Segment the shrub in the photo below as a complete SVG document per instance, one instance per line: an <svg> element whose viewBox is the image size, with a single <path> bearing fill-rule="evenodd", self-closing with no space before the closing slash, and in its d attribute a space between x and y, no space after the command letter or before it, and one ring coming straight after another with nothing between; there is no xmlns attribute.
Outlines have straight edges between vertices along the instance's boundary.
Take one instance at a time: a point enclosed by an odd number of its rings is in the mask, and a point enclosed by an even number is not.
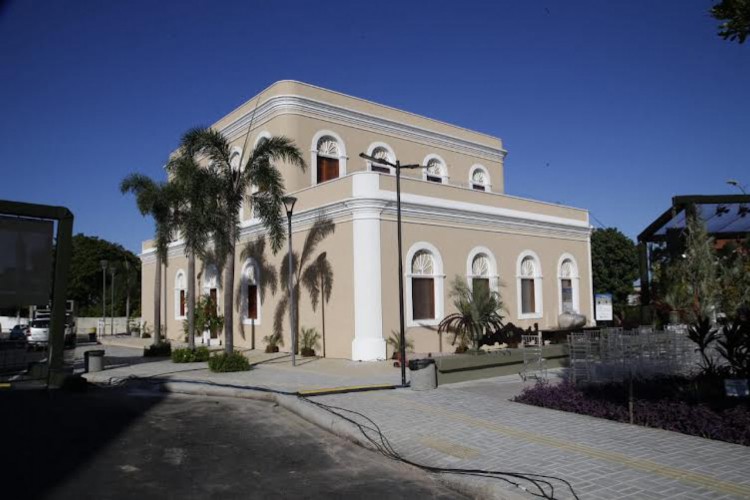
<svg viewBox="0 0 750 500"><path fill-rule="evenodd" d="M314 328L308 328L302 327L301 346L301 352L302 356L307 357L315 356L315 350L319 345L319 341L321 337L317 330Z"/></svg>
<svg viewBox="0 0 750 500"><path fill-rule="evenodd" d="M210 356L210 352L208 348L204 346L202 346L195 349L185 348L179 348L171 351L171 358L174 363L180 363L203 362L208 361Z"/></svg>
<svg viewBox="0 0 750 500"><path fill-rule="evenodd" d="M265 351L266 353L270 353L279 352L279 346L283 344L283 337L279 334L271 334L273 335L263 337L263 341L267 343Z"/></svg>
<svg viewBox="0 0 750 500"><path fill-rule="evenodd" d="M169 357L171 353L171 345L168 341L164 341L157 344L153 344L144 348L144 357Z"/></svg>
<svg viewBox="0 0 750 500"><path fill-rule="evenodd" d="M220 353L212 355L208 360L209 369L214 372L229 372L246 371L250 370L250 365L248 359L241 353L237 351L231 353Z"/></svg>
<svg viewBox="0 0 750 500"><path fill-rule="evenodd" d="M397 358L401 351L401 341L400 332L392 330L391 335L386 341L387 345L391 346L393 350L392 359L397 359ZM405 352L413 351L414 347L413 341L407 337L407 333L406 330L404 334L405 338Z"/></svg>
<svg viewBox="0 0 750 500"><path fill-rule="evenodd" d="M634 424L662 429L750 446L750 406L736 403L733 407L727 407L726 401L714 408L702 402L693 404L670 396L667 389L680 385L674 380L668 380L661 388L658 380L653 380L647 385L656 386L653 394L646 394L646 399L636 399L634 403ZM627 388L621 384L611 384L586 390L578 388L566 381L558 385L539 383L534 387L526 388L514 401L528 404L623 422L629 422L629 415L627 407ZM680 382L686 385L702 383L699 380L692 381L685 379ZM646 382L639 388L645 391Z"/></svg>

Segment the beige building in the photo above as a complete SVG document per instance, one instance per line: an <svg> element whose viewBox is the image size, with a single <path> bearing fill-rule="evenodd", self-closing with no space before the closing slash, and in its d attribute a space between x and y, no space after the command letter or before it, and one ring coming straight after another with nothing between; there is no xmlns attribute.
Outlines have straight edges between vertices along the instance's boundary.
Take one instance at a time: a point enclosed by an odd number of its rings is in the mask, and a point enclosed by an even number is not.
<svg viewBox="0 0 750 500"><path fill-rule="evenodd" d="M576 311L592 319L592 299L589 213L585 210L515 197L504 193L504 149L501 139L296 81L279 81L212 125L228 137L239 156L250 126L249 147L264 137L283 135L293 139L306 156L308 171L279 164L288 192L298 198L293 217L293 244L298 252L310 227L320 216L332 219L336 230L320 243L310 261L324 251L333 268L334 282L330 299L325 305L325 326L320 304L313 310L309 294L303 288L299 308L299 326L325 329L325 356L361 360L383 359L390 354L385 341L399 326L395 188L395 177L389 168L362 160L359 154L425 165L426 169L402 171L402 196L406 330L417 352L453 352L448 338L440 338L436 332L439 320L454 310L448 291L455 276L465 277L473 286L487 286L499 292L504 302L506 321L525 327L537 323L541 329L555 328L562 311ZM239 347L264 347L263 338L273 332L274 312L286 289L278 282L284 251L274 255L267 244L261 255L258 242L265 232L249 211L243 209L241 238L236 259L235 343ZM182 339L187 262L179 240L171 245L166 277L166 325L169 338ZM141 256L143 263L142 307L144 319L153 318L154 248L146 241ZM198 264L197 291L217 296L221 312L223 295L215 266ZM283 338L287 350L291 344L288 317L283 318ZM243 258L242 249L251 245L253 258Z"/></svg>

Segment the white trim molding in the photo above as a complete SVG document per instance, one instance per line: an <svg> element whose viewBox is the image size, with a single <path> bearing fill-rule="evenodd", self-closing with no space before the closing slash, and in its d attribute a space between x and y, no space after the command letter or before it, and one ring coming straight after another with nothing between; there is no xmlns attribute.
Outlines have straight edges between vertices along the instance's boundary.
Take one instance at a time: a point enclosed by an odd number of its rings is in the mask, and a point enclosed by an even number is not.
<svg viewBox="0 0 750 500"><path fill-rule="evenodd" d="M493 253L487 247L481 246L475 246L469 253L467 257L466 268L466 277L468 285L472 289L474 278L485 278L489 280L490 290L499 293L499 278L497 261ZM487 275L483 276L476 275L474 272L473 266L475 258L480 255L484 255L487 259L488 263Z"/></svg>
<svg viewBox="0 0 750 500"><path fill-rule="evenodd" d="M440 253L436 247L428 242L420 241L412 245L407 253L405 261L405 292L406 327L433 326L438 325L444 316L444 282L445 278L442 258ZM415 255L421 251L425 251L431 254L433 267L432 274L422 276L431 276L434 280L434 302L435 310L434 318L413 320L412 279L415 275L412 272L412 265Z"/></svg>
<svg viewBox="0 0 750 500"><path fill-rule="evenodd" d="M397 158L395 153L391 146L384 142L377 142L377 141L370 144L367 149L367 155L372 156L376 153L376 150L384 150L387 154L387 160L394 164ZM387 165L378 165L389 170L391 175L395 175L395 168L391 167ZM365 161L367 171L372 171L372 162L368 160Z"/></svg>
<svg viewBox="0 0 750 500"><path fill-rule="evenodd" d="M174 289L174 310L175 320L182 320L186 319L186 315L180 315L180 292L185 292L186 302L185 311L187 314L187 279L186 274L183 269L178 269L175 274Z"/></svg>
<svg viewBox="0 0 750 500"><path fill-rule="evenodd" d="M317 160L319 153L318 149L320 140L326 137L332 138L336 143L338 153L334 155L324 155L333 158L337 158L339 162L339 170L338 177L341 178L347 175L347 160L346 147L344 142L340 135L330 130L324 129L317 132L313 137L310 150L311 154L310 171L311 169L311 186L318 185L317 174Z"/></svg>
<svg viewBox="0 0 750 500"><path fill-rule="evenodd" d="M573 308L573 312L580 313L580 270L576 259L570 253L563 253L558 260L557 269L558 295L558 313L563 314L562 285L562 279L567 279L571 280ZM563 266L566 261L570 262L570 275L566 276L563 275Z"/></svg>
<svg viewBox="0 0 750 500"><path fill-rule="evenodd" d="M448 168L447 164L443 158L436 154L428 154L424 159L422 163L423 167L437 166L440 171L439 175L442 184L448 184L449 180ZM422 179L427 181L428 172L428 168L422 168ZM435 172L429 174L435 176Z"/></svg>
<svg viewBox="0 0 750 500"><path fill-rule="evenodd" d="M258 264L254 259L249 258L245 260L241 269L240 280L240 315L243 325L253 325L260 326L262 317L261 287L260 283L262 278ZM247 286L251 284L256 285L256 304L257 318L253 320L247 317L249 313L248 306Z"/></svg>
<svg viewBox="0 0 750 500"><path fill-rule="evenodd" d="M474 180L474 175L477 171L481 171L484 178L482 184L485 192L491 192L491 178L488 169L484 166L480 164L475 164L469 169L468 186L473 190L475 184L481 184Z"/></svg>
<svg viewBox="0 0 750 500"><path fill-rule="evenodd" d="M523 250L517 258L516 269L517 299L517 316L519 320L530 319L539 319L543 318L543 276L542 272L541 261L536 253L531 250ZM534 287L535 311L531 313L523 313L522 294L522 279L533 279ZM529 276L523 274L522 265L527 258L532 259L533 264L533 274Z"/></svg>

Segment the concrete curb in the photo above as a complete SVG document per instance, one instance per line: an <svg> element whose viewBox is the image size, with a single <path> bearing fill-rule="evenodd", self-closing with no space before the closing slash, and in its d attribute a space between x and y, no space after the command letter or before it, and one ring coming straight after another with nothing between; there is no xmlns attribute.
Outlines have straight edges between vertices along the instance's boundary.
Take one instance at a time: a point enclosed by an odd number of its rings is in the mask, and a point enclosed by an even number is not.
<svg viewBox="0 0 750 500"><path fill-rule="evenodd" d="M151 379L149 386L158 385L162 392L200 396L223 397L258 400L276 403L283 408L326 431L366 449L377 452L377 448L365 437L355 425L311 404L307 403L300 397L250 389L216 386L200 382L170 381ZM497 500L528 500L528 496L518 494L500 486L500 482L482 481L475 477L447 474L434 474L435 478L441 483L457 492L476 499Z"/></svg>

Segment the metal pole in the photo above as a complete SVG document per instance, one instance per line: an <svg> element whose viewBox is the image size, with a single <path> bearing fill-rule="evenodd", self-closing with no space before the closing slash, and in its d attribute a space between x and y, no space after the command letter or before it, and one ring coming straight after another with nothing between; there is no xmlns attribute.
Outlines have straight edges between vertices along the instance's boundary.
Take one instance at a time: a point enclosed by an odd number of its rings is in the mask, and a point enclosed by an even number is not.
<svg viewBox="0 0 750 500"><path fill-rule="evenodd" d="M291 337L292 347L291 352L292 366L296 366L296 358L295 354L296 344L296 336L294 306L293 279L292 237L292 213L287 211L288 219L288 282L289 296L290 318Z"/></svg>
<svg viewBox="0 0 750 500"><path fill-rule="evenodd" d="M115 275L114 268L112 268L111 275L111 302L110 306L111 320L111 325L110 332L113 337L114 335L114 299L115 279Z"/></svg>
<svg viewBox="0 0 750 500"><path fill-rule="evenodd" d="M404 388L406 385L406 348L405 331L403 277L402 244L401 213L400 175L400 161L396 161L396 183L397 205L397 229L398 251L398 272L399 294L399 309L400 331L400 352L401 384Z"/></svg>
<svg viewBox="0 0 750 500"><path fill-rule="evenodd" d="M106 330L106 266L102 265L103 279L103 293L102 326L102 330L101 334L105 336Z"/></svg>

